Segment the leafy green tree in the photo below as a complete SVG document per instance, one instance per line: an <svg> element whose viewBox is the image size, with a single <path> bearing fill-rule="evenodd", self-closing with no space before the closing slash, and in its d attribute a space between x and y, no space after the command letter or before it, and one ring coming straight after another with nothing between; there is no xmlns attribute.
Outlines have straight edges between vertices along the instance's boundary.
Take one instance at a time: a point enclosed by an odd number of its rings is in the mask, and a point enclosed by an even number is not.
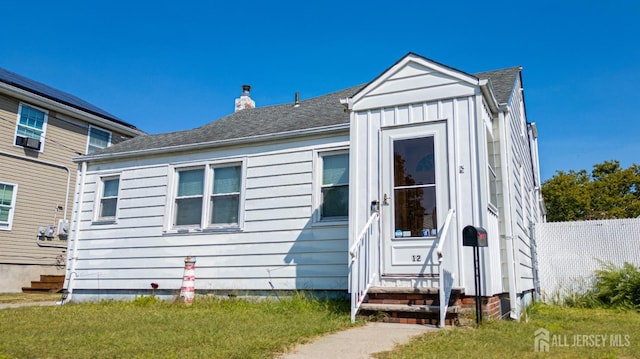
<svg viewBox="0 0 640 359"><path fill-rule="evenodd" d="M634 164L625 169L621 168L619 161L614 160L594 165L590 175L586 170L575 171L571 170L567 172L559 171L551 178L543 183L542 188L543 197L547 208L547 221L566 221L596 219L629 218L638 217L640 213L640 165Z"/></svg>

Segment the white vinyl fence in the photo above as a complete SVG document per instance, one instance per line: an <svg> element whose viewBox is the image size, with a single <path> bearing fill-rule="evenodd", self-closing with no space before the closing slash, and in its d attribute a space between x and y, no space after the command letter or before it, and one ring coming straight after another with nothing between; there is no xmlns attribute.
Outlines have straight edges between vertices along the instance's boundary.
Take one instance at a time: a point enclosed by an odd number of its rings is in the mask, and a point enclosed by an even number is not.
<svg viewBox="0 0 640 359"><path fill-rule="evenodd" d="M567 222L539 223L535 224L540 287L544 301L564 296L566 293L580 292L590 288L593 280L593 272L601 267L600 261L611 262L620 267L625 261L640 267L640 218L630 219L603 220Z"/></svg>

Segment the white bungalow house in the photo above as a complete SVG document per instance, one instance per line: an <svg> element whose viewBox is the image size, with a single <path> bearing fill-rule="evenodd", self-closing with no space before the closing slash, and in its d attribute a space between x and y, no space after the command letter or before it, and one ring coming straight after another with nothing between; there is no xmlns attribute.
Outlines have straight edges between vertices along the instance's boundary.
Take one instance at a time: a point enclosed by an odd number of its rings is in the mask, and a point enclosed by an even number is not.
<svg viewBox="0 0 640 359"><path fill-rule="evenodd" d="M123 299L150 293L152 282L158 284L157 295L175 296L181 288L185 257L195 257L196 293L255 295L301 290L352 296L352 312L388 310L380 306L394 301L372 300L376 295L409 293L409 312L434 313L442 325L446 315L475 295L473 249L462 245L462 230L466 225L483 226L488 232L488 247L479 249L482 280L481 294L487 315L519 317L520 308L530 300L535 290L535 252L531 230L533 223L543 220L535 125L526 119L520 67L471 75L410 52L368 84L289 104L254 108L248 86L237 101L235 113L195 129L156 135L144 135L76 159L81 168L78 175L70 238L67 278L68 301ZM440 298L415 301L417 294L439 293ZM453 290L458 300L449 299Z"/></svg>

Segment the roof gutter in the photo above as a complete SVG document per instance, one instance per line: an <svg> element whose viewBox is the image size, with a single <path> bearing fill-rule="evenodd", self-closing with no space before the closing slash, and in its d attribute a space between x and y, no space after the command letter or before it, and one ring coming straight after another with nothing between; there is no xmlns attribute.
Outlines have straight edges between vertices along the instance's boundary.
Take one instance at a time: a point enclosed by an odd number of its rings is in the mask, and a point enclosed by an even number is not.
<svg viewBox="0 0 640 359"><path fill-rule="evenodd" d="M53 107L61 113L71 116L80 117L88 122L99 125L101 127L121 132L128 135L137 136L146 133L134 127L127 126L115 119L111 119L97 115L85 110L80 109L35 93L0 81L0 93L4 93L16 98L44 107Z"/></svg>
<svg viewBox="0 0 640 359"><path fill-rule="evenodd" d="M494 114L498 113L500 107L498 102L492 89L491 81L488 79L481 79L477 82L480 88L483 95L487 100L488 105L491 110Z"/></svg>
<svg viewBox="0 0 640 359"><path fill-rule="evenodd" d="M260 142L271 141L288 138L303 137L312 135L333 133L348 130L350 126L349 123L335 125L276 133L245 137L236 138L224 140L203 142L141 150L137 150L118 153L110 153L94 155L90 155L74 158L73 161L77 163L96 161L102 161L142 156L158 155L173 152L179 152L195 150L206 149L244 144L248 144Z"/></svg>

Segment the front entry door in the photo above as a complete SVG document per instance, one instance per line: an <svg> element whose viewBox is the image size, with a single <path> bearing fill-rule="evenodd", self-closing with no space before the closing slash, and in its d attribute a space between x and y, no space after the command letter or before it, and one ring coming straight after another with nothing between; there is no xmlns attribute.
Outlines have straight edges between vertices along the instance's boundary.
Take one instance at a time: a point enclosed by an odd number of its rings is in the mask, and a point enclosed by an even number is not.
<svg viewBox="0 0 640 359"><path fill-rule="evenodd" d="M427 276L438 274L435 244L439 228L443 223L449 208L446 122L437 122L382 130L382 185L383 191L381 205L382 214L383 266L383 274L390 275Z"/></svg>

